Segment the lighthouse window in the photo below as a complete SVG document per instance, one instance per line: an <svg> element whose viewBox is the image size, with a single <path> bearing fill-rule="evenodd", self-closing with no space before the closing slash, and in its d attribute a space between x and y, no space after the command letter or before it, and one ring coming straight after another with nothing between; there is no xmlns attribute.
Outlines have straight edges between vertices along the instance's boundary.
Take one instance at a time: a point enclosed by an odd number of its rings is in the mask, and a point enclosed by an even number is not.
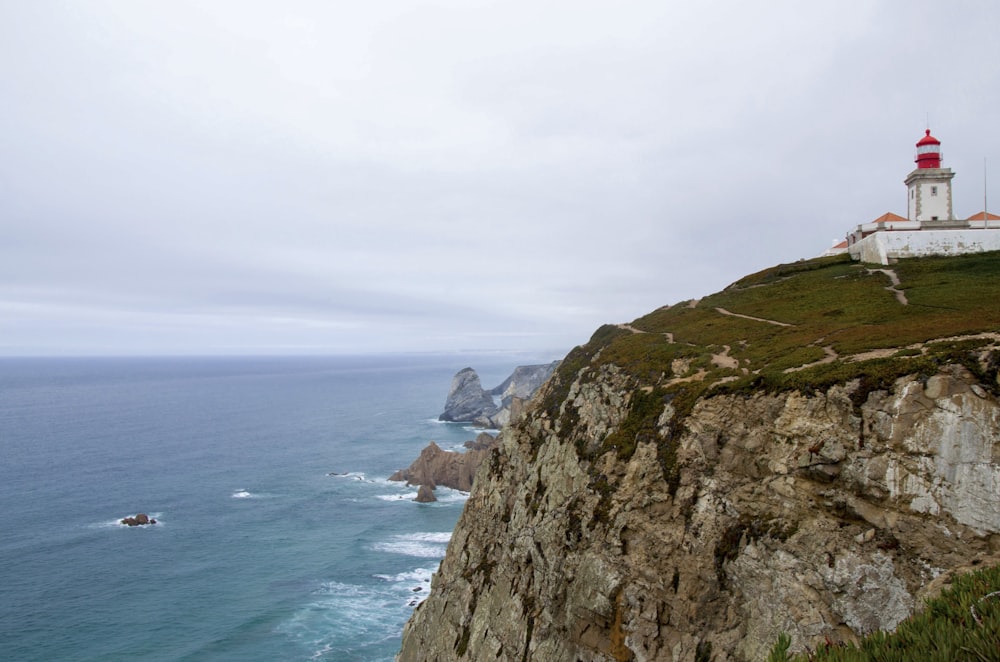
<svg viewBox="0 0 1000 662"><path fill-rule="evenodd" d="M937 196L938 192L938 187L936 186L931 186L931 196Z"/></svg>

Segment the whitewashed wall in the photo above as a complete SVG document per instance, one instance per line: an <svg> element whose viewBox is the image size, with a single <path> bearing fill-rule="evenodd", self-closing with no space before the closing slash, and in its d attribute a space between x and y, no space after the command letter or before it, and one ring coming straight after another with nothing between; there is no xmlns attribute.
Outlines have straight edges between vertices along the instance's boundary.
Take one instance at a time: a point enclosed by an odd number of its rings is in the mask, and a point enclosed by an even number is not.
<svg viewBox="0 0 1000 662"><path fill-rule="evenodd" d="M850 253L853 258L862 262L888 264L891 259L937 255L953 255L1000 250L1000 229L990 230L933 230L880 232L870 235L851 246Z"/></svg>

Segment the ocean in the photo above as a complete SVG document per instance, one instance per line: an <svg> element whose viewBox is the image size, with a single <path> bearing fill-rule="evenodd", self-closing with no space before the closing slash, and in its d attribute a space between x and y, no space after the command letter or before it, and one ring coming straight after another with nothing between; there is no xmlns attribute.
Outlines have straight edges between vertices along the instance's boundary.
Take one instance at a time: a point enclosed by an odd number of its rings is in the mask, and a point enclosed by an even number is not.
<svg viewBox="0 0 1000 662"><path fill-rule="evenodd" d="M394 355L390 356L295 358L0 358L0 658L10 660L391 660L398 649L403 624L428 589L467 495L440 487L436 504L414 503L415 488L385 480L394 470L407 466L432 439L444 448L457 448L477 433L464 425L437 423L453 374L468 365L477 369L486 388L500 383L518 364L548 362L552 357ZM128 528L119 521L143 511L157 520L155 525Z"/></svg>

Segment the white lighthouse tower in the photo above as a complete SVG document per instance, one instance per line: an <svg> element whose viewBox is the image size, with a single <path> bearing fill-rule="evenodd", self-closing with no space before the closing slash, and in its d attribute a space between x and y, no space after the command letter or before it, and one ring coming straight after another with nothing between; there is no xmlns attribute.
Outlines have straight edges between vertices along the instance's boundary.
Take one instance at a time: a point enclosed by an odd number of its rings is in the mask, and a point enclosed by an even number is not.
<svg viewBox="0 0 1000 662"><path fill-rule="evenodd" d="M917 168L910 173L905 180L908 191L908 208L907 219L913 221L948 221L954 218L952 204L952 192L951 181L954 175L950 168L941 168L941 143L927 129L924 136L916 143L917 153L915 160Z"/></svg>

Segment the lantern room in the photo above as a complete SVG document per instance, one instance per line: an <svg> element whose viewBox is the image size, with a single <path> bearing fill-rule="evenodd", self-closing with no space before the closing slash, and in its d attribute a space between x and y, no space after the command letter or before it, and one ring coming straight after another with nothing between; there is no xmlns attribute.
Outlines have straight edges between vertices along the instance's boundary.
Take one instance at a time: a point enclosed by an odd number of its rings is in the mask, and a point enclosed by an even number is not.
<svg viewBox="0 0 1000 662"><path fill-rule="evenodd" d="M931 135L929 129L926 129L925 136L916 143L917 153L915 160L918 168L941 168L941 156L940 141Z"/></svg>

